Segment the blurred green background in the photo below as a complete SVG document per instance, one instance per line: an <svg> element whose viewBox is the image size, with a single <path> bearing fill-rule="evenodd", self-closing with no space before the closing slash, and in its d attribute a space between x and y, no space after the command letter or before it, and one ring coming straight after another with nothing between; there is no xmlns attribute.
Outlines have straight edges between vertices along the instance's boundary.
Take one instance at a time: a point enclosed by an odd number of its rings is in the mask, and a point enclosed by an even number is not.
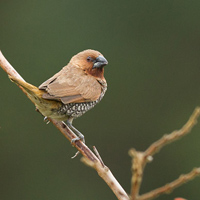
<svg viewBox="0 0 200 200"><path fill-rule="evenodd" d="M165 0L123 1L95 1L68 0L52 1L26 0L16 1L0 1L0 48L8 60L22 76L27 81L37 86L57 72L67 63L73 55L85 49L91 48L100 51L110 63L105 69L105 74L108 84L108 90L102 102L88 113L74 121L74 125L85 134L87 144L91 149L94 144L99 151L105 163L111 170L126 191L130 192L131 166L131 159L128 155L128 150L132 147L142 151L164 134L180 128L187 120L196 106L200 105L200 1ZM21 199L37 200L92 199L98 200L107 199L116 199L113 193L94 171L80 162L80 156L74 160L70 159L76 151L64 137L52 124L46 125L41 115L34 111L34 106L26 97L17 86L10 82L5 72L0 69L0 92L1 96L0 117L0 199L4 200ZM141 193L147 192L175 179L182 173L187 173L194 167L200 166L200 124L198 124L188 136L166 147L158 154L154 156L154 161L146 167ZM200 179L196 179L175 190L172 194L159 197L160 200L168 200L179 196L189 199L199 199L200 193L199 187Z"/></svg>

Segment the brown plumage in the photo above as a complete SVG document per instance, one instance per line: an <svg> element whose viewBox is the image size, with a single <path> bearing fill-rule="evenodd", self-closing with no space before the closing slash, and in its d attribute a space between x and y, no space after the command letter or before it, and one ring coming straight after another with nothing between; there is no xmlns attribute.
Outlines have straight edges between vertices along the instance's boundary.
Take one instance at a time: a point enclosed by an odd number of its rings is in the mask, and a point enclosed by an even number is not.
<svg viewBox="0 0 200 200"><path fill-rule="evenodd" d="M26 82L14 79L13 77L10 77L12 81L13 81L22 87L23 89L39 111L46 117L53 118L59 120L67 120L67 124L74 132L78 134L79 138L84 141L83 135L76 129L72 125L73 119L79 117L87 111L94 107L103 97L107 89L107 85L106 81L104 77L104 66L108 64L107 60L103 56L100 52L93 50L85 50L72 57L72 58L68 64L52 77L43 83L38 88Z"/></svg>

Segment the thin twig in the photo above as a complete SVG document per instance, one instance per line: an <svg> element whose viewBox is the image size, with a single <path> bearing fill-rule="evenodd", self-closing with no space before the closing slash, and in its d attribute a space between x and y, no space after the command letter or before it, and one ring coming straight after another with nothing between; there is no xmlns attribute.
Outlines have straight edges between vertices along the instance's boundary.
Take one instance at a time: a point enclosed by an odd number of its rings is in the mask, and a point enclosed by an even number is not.
<svg viewBox="0 0 200 200"><path fill-rule="evenodd" d="M178 139L179 139L189 133L190 131L194 126L197 122L197 118L199 117L200 113L200 109L198 106L194 111L193 113L187 122L180 130L174 131L172 133L164 135L162 138L155 142L145 151L146 157L154 155L156 153L162 148L166 145L173 142Z"/></svg>
<svg viewBox="0 0 200 200"><path fill-rule="evenodd" d="M104 165L104 168L102 165L100 162L101 161L96 162L92 162L88 159L86 157L82 157L81 160L84 163L89 166L93 168L97 171L99 175L107 184L110 188L114 189L113 193L114 192L118 199L123 200L130 200L129 196L124 192L121 191L124 191L120 184L116 181L114 176L107 166Z"/></svg>
<svg viewBox="0 0 200 200"><path fill-rule="evenodd" d="M102 165L104 168L105 165L98 151L94 145L93 148L93 149L95 153Z"/></svg>
<svg viewBox="0 0 200 200"><path fill-rule="evenodd" d="M92 167L97 171L99 175L108 185L114 193L119 200L129 200L129 198L126 192L125 191L118 182L109 169L105 166L103 167L101 163L97 157L95 155L84 143L80 141L76 141L74 145L83 156L84 156L85 160L87 160L87 165L89 162ZM11 65L6 59L0 51L0 65L2 68L9 76L14 77L23 81L25 81L24 80ZM71 142L72 139L77 137L67 126L64 122L58 121L48 118L48 120L52 122L67 139ZM24 91L21 87L22 91Z"/></svg>
<svg viewBox="0 0 200 200"><path fill-rule="evenodd" d="M151 191L147 193L140 196L137 200L149 200L154 199L160 195L166 193L164 194L170 193L176 188L187 182L200 175L200 168L194 168L192 171L187 174L182 175L177 179L169 183L164 186Z"/></svg>
<svg viewBox="0 0 200 200"><path fill-rule="evenodd" d="M23 80L21 81L25 81L19 74L11 65L3 55L1 51L0 52L0 65L5 72L10 76L14 76L18 79Z"/></svg>
<svg viewBox="0 0 200 200"><path fill-rule="evenodd" d="M144 154L143 152L139 152L134 149L132 149L129 151L129 155L133 158L132 161L132 170L131 187L131 200L136 200L138 198L139 194L139 192L143 177L143 173L145 164L144 158Z"/></svg>

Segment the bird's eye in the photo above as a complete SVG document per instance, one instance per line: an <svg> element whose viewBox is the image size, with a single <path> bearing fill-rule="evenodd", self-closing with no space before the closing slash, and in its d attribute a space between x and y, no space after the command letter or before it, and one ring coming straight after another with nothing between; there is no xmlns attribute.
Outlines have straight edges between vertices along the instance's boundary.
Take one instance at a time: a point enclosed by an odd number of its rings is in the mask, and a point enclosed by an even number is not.
<svg viewBox="0 0 200 200"><path fill-rule="evenodd" d="M93 61L92 60L92 59L89 55L87 58L88 63L89 62Z"/></svg>

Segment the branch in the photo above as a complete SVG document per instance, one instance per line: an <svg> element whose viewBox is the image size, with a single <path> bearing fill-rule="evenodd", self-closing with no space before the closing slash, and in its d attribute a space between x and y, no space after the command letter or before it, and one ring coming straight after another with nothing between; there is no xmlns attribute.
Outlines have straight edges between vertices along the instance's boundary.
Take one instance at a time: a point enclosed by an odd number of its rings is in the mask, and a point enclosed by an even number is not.
<svg viewBox="0 0 200 200"><path fill-rule="evenodd" d="M153 155L161 150L164 146L177 140L189 133L190 131L194 126L197 122L197 119L200 115L200 108L198 107L197 107L189 119L186 123L180 130L174 131L172 133L164 135L162 138L150 145L150 146L147 150L143 152L139 152L134 149L129 150L129 154L132 158L132 173L133 173L131 181L131 200L144 200L151 199L159 195L168 192L165 190L173 190L173 189L190 180L196 176L199 175L200 168L195 169L190 173L187 175L182 175L180 178L171 183L150 192L141 196L139 196L139 192L142 181L144 169L147 163L153 160ZM181 178L182 176L187 178L184 178L186 179Z"/></svg>
<svg viewBox="0 0 200 200"><path fill-rule="evenodd" d="M161 194L167 193L171 193L175 188L180 186L185 183L193 179L197 176L200 175L200 168L194 168L192 171L187 174L182 175L177 179L169 183L164 186L151 191L145 194L140 196L138 199L139 200L148 200L153 199L157 197Z"/></svg>
<svg viewBox="0 0 200 200"><path fill-rule="evenodd" d="M97 156L81 141L76 141L74 145L78 150L84 157L84 161L96 170L99 175L108 185L114 193L119 200L129 200L129 198L127 194L118 182L111 172L106 166L101 164L101 162ZM0 51L0 65L5 72L11 77L14 77L23 81L25 81L11 65L6 59ZM48 118L59 131L71 142L72 139L77 137L67 126L64 122L58 121ZM22 91L24 90L20 87Z"/></svg>
<svg viewBox="0 0 200 200"><path fill-rule="evenodd" d="M154 155L156 153L162 148L166 145L175 141L179 139L189 133L194 126L197 122L197 118L199 117L200 113L200 107L198 107L194 110L193 114L190 117L186 124L179 130L173 131L172 133L164 135L162 138L155 142L145 151L146 157Z"/></svg>
<svg viewBox="0 0 200 200"><path fill-rule="evenodd" d="M11 65L6 59L3 55L1 51L0 52L0 65L5 72L10 76L16 77L16 78L21 80L24 81L25 81L18 73Z"/></svg>

